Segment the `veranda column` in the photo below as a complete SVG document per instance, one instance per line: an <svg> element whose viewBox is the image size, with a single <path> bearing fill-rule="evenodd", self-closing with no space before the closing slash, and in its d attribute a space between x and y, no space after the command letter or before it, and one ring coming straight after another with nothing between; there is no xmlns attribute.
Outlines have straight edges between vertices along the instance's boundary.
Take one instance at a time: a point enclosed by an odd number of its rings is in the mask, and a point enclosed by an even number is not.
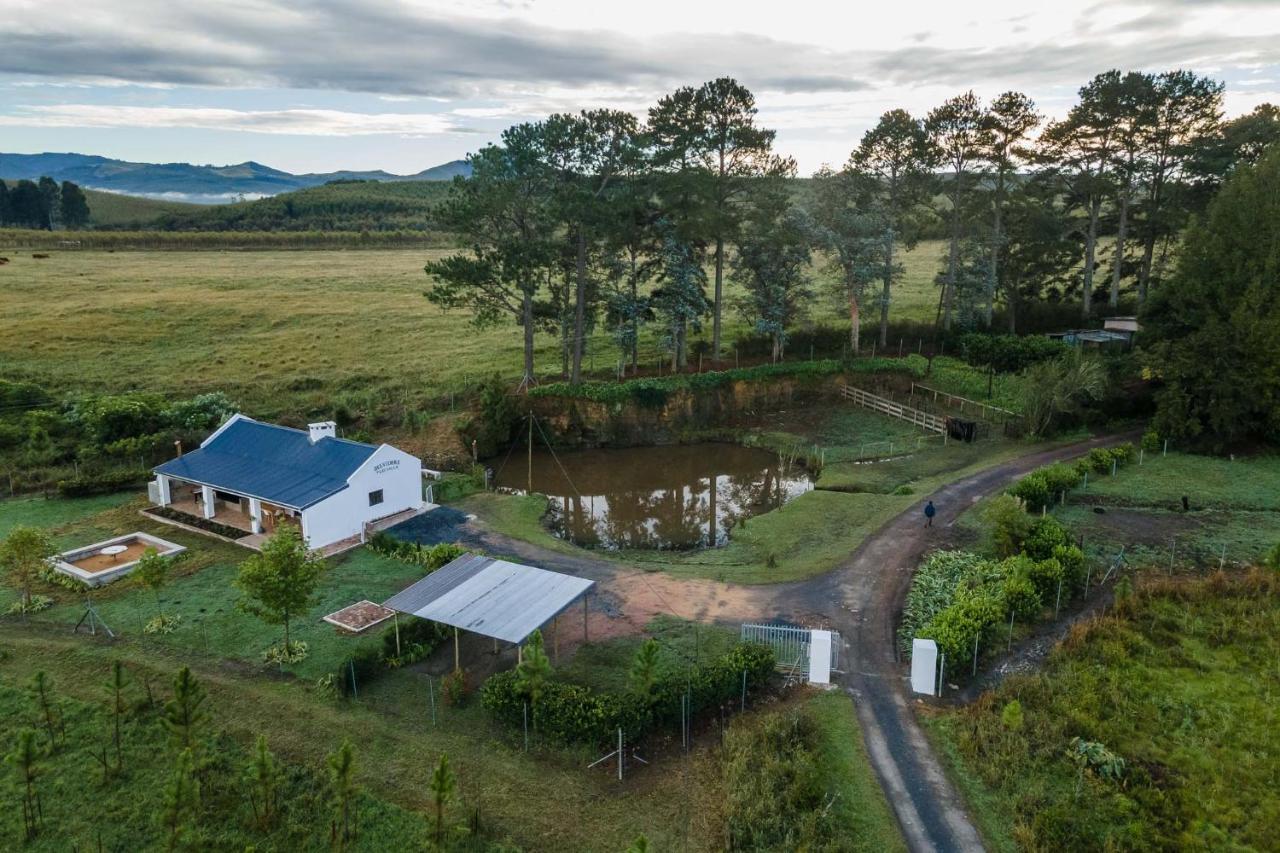
<svg viewBox="0 0 1280 853"><path fill-rule="evenodd" d="M215 493L213 488L208 486L202 486L203 515L205 519L212 519L215 514Z"/></svg>
<svg viewBox="0 0 1280 853"><path fill-rule="evenodd" d="M169 477L160 473L157 477L159 495L159 506L168 506L171 501L171 483Z"/></svg>
<svg viewBox="0 0 1280 853"><path fill-rule="evenodd" d="M262 513L261 502L258 498L249 497L249 513L251 521L251 530L253 534L261 534L263 529L261 519Z"/></svg>

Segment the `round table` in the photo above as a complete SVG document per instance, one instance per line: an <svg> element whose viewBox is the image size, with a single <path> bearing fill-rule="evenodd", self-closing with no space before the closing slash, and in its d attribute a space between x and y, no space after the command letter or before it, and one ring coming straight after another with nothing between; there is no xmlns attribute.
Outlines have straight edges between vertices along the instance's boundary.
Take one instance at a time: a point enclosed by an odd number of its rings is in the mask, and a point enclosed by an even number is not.
<svg viewBox="0 0 1280 853"><path fill-rule="evenodd" d="M122 545L111 545L102 548L100 552L102 555L111 557L113 563L117 558L121 554L128 550L128 546Z"/></svg>

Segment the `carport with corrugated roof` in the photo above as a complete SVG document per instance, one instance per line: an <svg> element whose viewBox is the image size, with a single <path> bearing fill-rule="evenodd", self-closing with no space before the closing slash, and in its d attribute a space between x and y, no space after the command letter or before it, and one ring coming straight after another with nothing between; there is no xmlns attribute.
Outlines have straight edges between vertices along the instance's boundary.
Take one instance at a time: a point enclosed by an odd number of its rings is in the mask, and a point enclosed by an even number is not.
<svg viewBox="0 0 1280 853"><path fill-rule="evenodd" d="M383 606L394 611L445 624L454 628L455 667L459 667L458 632L464 630L520 646L535 631L550 623L579 599L583 601L583 637L587 639L587 596L596 582L587 579L494 558L468 553L443 566L385 601Z"/></svg>

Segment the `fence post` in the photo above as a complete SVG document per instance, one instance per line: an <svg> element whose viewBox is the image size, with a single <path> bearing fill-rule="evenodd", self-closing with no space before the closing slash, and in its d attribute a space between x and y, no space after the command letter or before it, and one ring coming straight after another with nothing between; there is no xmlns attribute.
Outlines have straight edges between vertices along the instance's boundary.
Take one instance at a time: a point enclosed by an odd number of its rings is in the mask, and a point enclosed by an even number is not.
<svg viewBox="0 0 1280 853"><path fill-rule="evenodd" d="M1061 597L1062 583L1062 578L1060 578L1058 582L1056 599L1055 604L1055 621L1058 617Z"/></svg>
<svg viewBox="0 0 1280 853"><path fill-rule="evenodd" d="M1162 457L1167 456L1168 444L1168 439L1164 439L1163 446Z"/></svg>
<svg viewBox="0 0 1280 853"><path fill-rule="evenodd" d="M358 699L357 683L354 668L354 659L350 659L349 662L353 698Z"/></svg>
<svg viewBox="0 0 1280 853"><path fill-rule="evenodd" d="M976 671L978 655L979 641L979 635L975 634L972 677L976 677Z"/></svg>
<svg viewBox="0 0 1280 853"><path fill-rule="evenodd" d="M522 703L523 713L524 750L527 754L528 750L528 702Z"/></svg>
<svg viewBox="0 0 1280 853"><path fill-rule="evenodd" d="M1224 569L1225 565L1226 543L1224 543L1222 547L1220 561L1220 572Z"/></svg>
<svg viewBox="0 0 1280 853"><path fill-rule="evenodd" d="M428 684L430 705L433 727L437 725L436 706L434 698L433 682L432 678L428 675Z"/></svg>
<svg viewBox="0 0 1280 853"><path fill-rule="evenodd" d="M747 680L747 671L744 667L742 674L741 702L740 705L740 713L745 712L745 699Z"/></svg>
<svg viewBox="0 0 1280 853"><path fill-rule="evenodd" d="M1014 612L1011 608L1010 614L1009 629L1008 636L1007 651L1011 650L1012 634L1014 623Z"/></svg>
<svg viewBox="0 0 1280 853"><path fill-rule="evenodd" d="M945 674L945 653L940 655L939 666L939 677L937 689L937 696L941 698Z"/></svg>

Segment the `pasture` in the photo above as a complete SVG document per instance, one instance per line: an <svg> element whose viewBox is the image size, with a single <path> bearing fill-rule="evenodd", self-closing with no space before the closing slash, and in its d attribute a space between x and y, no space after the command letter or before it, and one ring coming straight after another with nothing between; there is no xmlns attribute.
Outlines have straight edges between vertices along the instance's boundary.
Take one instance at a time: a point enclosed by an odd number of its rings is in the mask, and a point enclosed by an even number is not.
<svg viewBox="0 0 1280 853"><path fill-rule="evenodd" d="M418 406L463 390L479 377L496 372L515 378L520 368L521 336L513 322L477 331L466 312L440 310L425 299L424 263L447 252L439 249L272 251L50 251L45 259L33 259L31 250L0 249L12 261L0 270L0 377L35 381L58 393L73 395L141 390L182 396L221 390L259 417L328 414L339 403L357 412L402 403ZM907 276L895 290L891 320L932 320L938 294L932 280L942 256L941 242L924 243L906 256ZM847 309L832 295L828 271L817 265L813 272L817 297L807 323L847 324ZM620 354L606 330L598 324L588 343L587 365L600 375L613 371ZM538 335L537 366L541 375L559 375L559 341L550 334ZM731 284L727 289L727 341L749 329L731 307L741 291ZM651 326L642 337L641 361L652 369L659 355L657 331ZM866 327L874 327L872 304L865 307ZM700 337L709 341L709 321Z"/></svg>

